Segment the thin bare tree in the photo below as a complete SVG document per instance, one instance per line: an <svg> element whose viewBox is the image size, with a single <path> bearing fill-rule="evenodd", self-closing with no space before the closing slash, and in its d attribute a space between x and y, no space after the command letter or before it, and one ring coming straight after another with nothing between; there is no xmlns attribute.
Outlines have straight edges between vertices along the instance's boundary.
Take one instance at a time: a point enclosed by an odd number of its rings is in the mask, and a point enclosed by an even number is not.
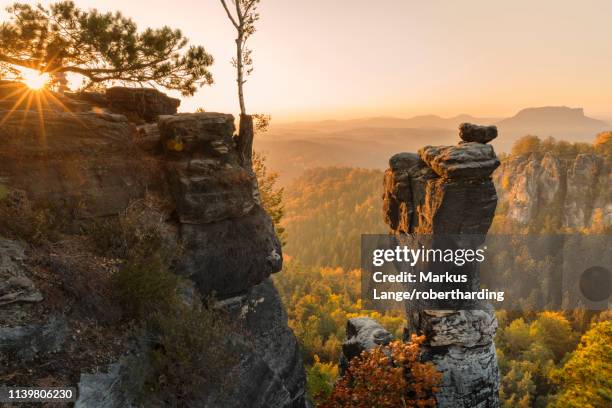
<svg viewBox="0 0 612 408"><path fill-rule="evenodd" d="M253 69L252 50L247 47L246 43L250 36L256 31L255 26L255 22L259 20L259 14L257 11L257 7L260 0L232 0L234 12L228 7L226 0L220 0L231 22L237 31L236 46L236 55L232 60L232 65L237 69L237 76L238 92L241 115L246 115L243 86L246 81L246 77L252 73Z"/></svg>

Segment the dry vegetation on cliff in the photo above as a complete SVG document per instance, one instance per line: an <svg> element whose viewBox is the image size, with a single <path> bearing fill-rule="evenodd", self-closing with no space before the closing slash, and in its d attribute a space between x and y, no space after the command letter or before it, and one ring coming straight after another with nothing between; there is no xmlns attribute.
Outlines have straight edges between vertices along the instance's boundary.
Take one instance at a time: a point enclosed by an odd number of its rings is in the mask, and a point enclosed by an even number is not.
<svg viewBox="0 0 612 408"><path fill-rule="evenodd" d="M165 223L168 207L153 197L133 202L120 217L74 223L62 210L31 203L23 194L9 190L0 201L0 237L29 243L21 281L40 291L40 297L31 303L0 304L3 324L37 325L42 323L51 337L38 340L36 332L31 332L34 349L28 358L21 351L13 353L4 343L0 358L3 367L0 374L4 384L50 386L72 386L80 381L80 374L102 370L134 347L143 347L144 353L150 353L149 364L138 358L128 359L126 370L132 378L137 378L133 395L141 395L144 404L154 400L178 403L202 394L204 386L213 389L221 386L229 370L238 364L239 347L228 344L229 336L239 336L240 328L227 322L227 318L213 308L213 299L203 306L194 298L189 300L189 307L179 296L181 279L170 270L179 248L170 236ZM142 340L152 335L157 339L152 342ZM22 348L23 344L15 343L15 350Z"/></svg>

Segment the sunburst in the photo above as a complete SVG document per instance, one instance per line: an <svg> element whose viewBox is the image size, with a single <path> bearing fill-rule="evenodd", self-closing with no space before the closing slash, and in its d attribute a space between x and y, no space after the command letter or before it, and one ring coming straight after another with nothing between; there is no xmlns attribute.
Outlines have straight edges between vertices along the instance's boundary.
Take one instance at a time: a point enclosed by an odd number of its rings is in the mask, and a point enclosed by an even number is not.
<svg viewBox="0 0 612 408"><path fill-rule="evenodd" d="M43 140L46 139L45 120L45 110L49 109L63 111L68 113L76 119L79 123L81 122L78 118L62 101L60 97L55 95L51 90L51 77L50 73L26 68L19 68L20 74L18 78L18 83L14 82L10 82L0 85L0 96L0 104L4 101L14 101L11 107L7 107L4 111L0 111L0 126L6 123L9 118L14 114L21 111L23 115L22 123L30 112L37 111L39 121L40 135Z"/></svg>
<svg viewBox="0 0 612 408"><path fill-rule="evenodd" d="M36 91L40 90L48 86L50 82L50 77L48 73L43 72L39 72L35 70L27 70L23 69L22 71L23 83L29 88Z"/></svg>

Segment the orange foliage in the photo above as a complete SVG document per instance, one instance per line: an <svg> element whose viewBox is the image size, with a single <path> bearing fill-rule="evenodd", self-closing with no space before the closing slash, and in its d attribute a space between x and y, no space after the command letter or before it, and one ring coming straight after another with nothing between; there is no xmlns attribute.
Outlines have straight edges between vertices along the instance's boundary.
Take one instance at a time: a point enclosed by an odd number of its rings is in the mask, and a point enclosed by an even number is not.
<svg viewBox="0 0 612 408"><path fill-rule="evenodd" d="M424 336L419 337L413 336L410 343L395 341L386 346L381 346L363 353L351 361L345 375L338 380L329 398L321 404L319 408L361 408L432 407L436 405L434 394L441 379L441 373L437 371L433 364L420 362L420 344L424 341Z"/></svg>

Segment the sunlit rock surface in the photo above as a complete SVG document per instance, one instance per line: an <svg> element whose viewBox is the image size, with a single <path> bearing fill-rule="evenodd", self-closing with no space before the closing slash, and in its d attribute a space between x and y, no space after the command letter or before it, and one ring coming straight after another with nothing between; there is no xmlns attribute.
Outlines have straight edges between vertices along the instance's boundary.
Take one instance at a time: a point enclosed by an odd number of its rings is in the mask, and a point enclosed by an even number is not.
<svg viewBox="0 0 612 408"><path fill-rule="evenodd" d="M534 223L541 224L545 218L554 217L559 226L579 229L591 226L596 220L606 225L612 225L612 207L610 203L612 196L612 184L610 164L602 155L587 153L578 154L575 158L567 159L551 153L547 153L540 157L534 154L514 156L505 161L493 175L495 183L498 187L501 202L508 206L507 213L509 219L523 226Z"/></svg>

